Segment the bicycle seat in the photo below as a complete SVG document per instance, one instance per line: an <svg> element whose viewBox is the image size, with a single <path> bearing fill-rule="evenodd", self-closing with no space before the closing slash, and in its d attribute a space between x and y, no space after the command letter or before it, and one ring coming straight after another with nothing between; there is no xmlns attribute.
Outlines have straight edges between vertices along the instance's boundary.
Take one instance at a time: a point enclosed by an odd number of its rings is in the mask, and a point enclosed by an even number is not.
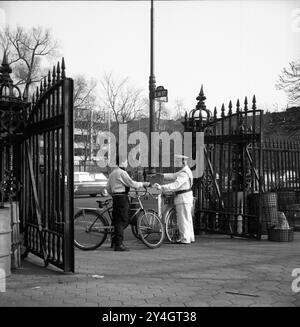
<svg viewBox="0 0 300 327"><path fill-rule="evenodd" d="M103 208L103 207L108 205L110 202L111 201L112 201L111 199L108 199L104 200L96 200L96 201L98 204L99 208Z"/></svg>

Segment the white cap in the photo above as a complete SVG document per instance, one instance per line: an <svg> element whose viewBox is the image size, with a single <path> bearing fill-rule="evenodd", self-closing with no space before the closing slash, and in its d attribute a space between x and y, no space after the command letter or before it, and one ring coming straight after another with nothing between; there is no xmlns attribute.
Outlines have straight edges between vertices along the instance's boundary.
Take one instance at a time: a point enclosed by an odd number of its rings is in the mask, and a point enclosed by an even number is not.
<svg viewBox="0 0 300 327"><path fill-rule="evenodd" d="M189 159L189 157L184 155L175 154L175 157L181 159Z"/></svg>

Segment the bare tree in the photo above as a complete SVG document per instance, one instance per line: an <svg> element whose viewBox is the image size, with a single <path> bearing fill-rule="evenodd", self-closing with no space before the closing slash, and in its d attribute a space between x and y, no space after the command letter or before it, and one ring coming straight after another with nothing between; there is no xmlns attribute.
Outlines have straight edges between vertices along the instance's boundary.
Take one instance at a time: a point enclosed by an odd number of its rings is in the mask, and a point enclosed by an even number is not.
<svg viewBox="0 0 300 327"><path fill-rule="evenodd" d="M74 110L77 110L82 108L90 110L94 110L96 107L96 94L97 80L93 79L88 80L84 75L80 74L74 77L74 99L73 97L74 105Z"/></svg>
<svg viewBox="0 0 300 327"><path fill-rule="evenodd" d="M104 112L100 110L96 110L98 106L97 101L97 92L96 94L97 81L93 79L88 80L85 76L81 75L74 76L74 118L75 138L75 142L79 147L82 150L80 155L85 169L86 169L86 163L88 159L92 160L93 154L93 148L94 140L101 125L104 121Z"/></svg>
<svg viewBox="0 0 300 327"><path fill-rule="evenodd" d="M173 119L175 120L182 119L184 116L186 111L187 111L183 101L182 99L176 98L174 104L174 110Z"/></svg>
<svg viewBox="0 0 300 327"><path fill-rule="evenodd" d="M119 81L114 78L111 73L109 74L104 74L104 75L101 81L102 91L102 95L103 107L113 111L114 118L118 125L121 123L127 123L133 120L141 118L144 114L144 109L145 105L144 100L142 97L142 91L131 86L129 84L128 78L125 78Z"/></svg>
<svg viewBox="0 0 300 327"><path fill-rule="evenodd" d="M287 93L289 101L294 104L299 105L300 101L300 60L297 61L289 63L289 67L283 69L278 81L276 85L277 88L283 90Z"/></svg>
<svg viewBox="0 0 300 327"><path fill-rule="evenodd" d="M10 29L8 25L2 33L0 30L0 44L2 51L6 53L9 63L12 67L14 77L16 85L24 85L24 94L28 95L29 87L33 84L41 81L46 74L46 70L42 68L43 58L50 59L58 55L58 44L53 38L49 29L44 29L41 27L34 27L28 30L19 26L15 29Z"/></svg>
<svg viewBox="0 0 300 327"><path fill-rule="evenodd" d="M158 107L156 111L156 123L157 129L160 133L161 128L162 128L161 124L161 120L164 119L170 119L170 114L169 110L165 104L165 103L161 101L157 101L158 103Z"/></svg>
<svg viewBox="0 0 300 327"><path fill-rule="evenodd" d="M160 131L162 127L161 123L163 119L170 119L170 117L171 117L169 108L166 106L164 102L156 100L155 103L155 124L157 131ZM149 118L149 98L144 98L144 108L143 117L145 117Z"/></svg>

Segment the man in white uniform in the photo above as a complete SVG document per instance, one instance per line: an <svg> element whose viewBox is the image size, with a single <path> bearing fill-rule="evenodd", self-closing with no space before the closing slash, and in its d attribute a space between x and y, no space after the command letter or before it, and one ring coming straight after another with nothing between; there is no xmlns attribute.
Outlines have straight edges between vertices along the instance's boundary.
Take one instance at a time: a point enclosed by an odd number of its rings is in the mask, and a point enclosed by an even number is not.
<svg viewBox="0 0 300 327"><path fill-rule="evenodd" d="M113 219L112 223L114 227L113 243L114 247L114 251L128 251L128 249L124 246L123 242L124 234L124 229L128 226L129 222L128 211L129 207L129 203L128 194L130 188L135 188L135 189L148 186L151 184L148 182L138 182L131 179L129 175L125 170L127 167L127 160L123 160L119 165L119 158L118 155L116 160L118 166L113 170L109 176L107 187L108 192L110 193L113 199L113 211L112 213Z"/></svg>
<svg viewBox="0 0 300 327"><path fill-rule="evenodd" d="M194 232L192 216L193 196L192 188L193 180L193 176L192 172L187 163L188 161L188 156L176 155L176 157L182 159L183 168L176 173L172 174L163 174L165 179L176 179L173 183L162 185L156 183L152 186L162 190L162 192L173 191L175 195L174 203L176 207L177 221L179 229L180 235L180 239L179 243L185 244L189 244L195 241L195 237Z"/></svg>

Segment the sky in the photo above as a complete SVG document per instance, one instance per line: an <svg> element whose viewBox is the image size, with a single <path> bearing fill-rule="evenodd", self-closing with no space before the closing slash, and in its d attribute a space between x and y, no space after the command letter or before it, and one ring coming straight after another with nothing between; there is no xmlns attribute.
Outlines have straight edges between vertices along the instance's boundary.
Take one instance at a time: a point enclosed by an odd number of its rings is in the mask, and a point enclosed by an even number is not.
<svg viewBox="0 0 300 327"><path fill-rule="evenodd" d="M223 102L227 108L230 99L235 103L238 98L243 102L245 95L250 100L255 93L258 108L271 111L282 110L287 107L287 98L284 92L276 90L275 84L282 69L292 61L300 59L300 16L300 0L262 0L177 1L156 1L154 3L154 72L156 79L156 86L163 85L168 91L169 97L168 108L172 107L177 98L182 100L188 111L193 109L202 84L207 98L206 103L207 108L213 110L216 105L219 114ZM150 1L0 1L0 27L6 24L13 26L20 25L26 27L41 26L52 29L53 36L59 41L61 47L60 51L65 58L68 77L81 74L100 80L104 73L111 72L118 78L128 77L130 82L134 87L142 89L144 96L148 98L148 87L150 71Z"/></svg>

